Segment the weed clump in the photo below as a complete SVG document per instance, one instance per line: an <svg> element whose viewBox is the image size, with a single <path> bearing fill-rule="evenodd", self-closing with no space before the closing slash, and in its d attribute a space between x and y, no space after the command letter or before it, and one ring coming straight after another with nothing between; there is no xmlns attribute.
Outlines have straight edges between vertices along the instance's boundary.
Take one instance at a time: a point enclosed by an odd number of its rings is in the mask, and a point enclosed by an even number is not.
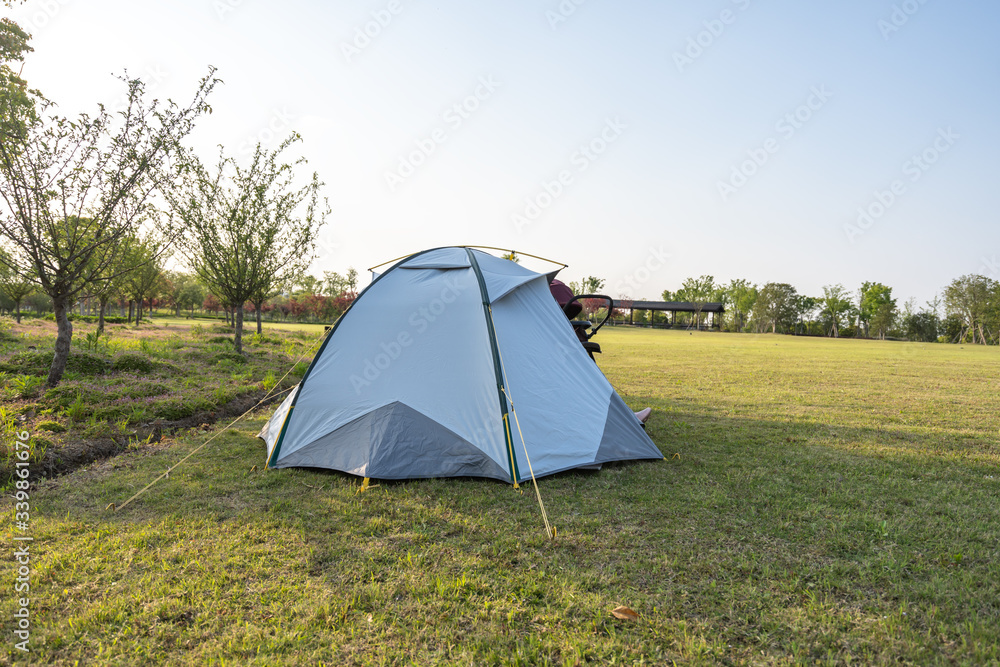
<svg viewBox="0 0 1000 667"><path fill-rule="evenodd" d="M54 433L61 433L67 431L66 427L59 423L54 421L42 421L37 424L35 428Z"/></svg>
<svg viewBox="0 0 1000 667"><path fill-rule="evenodd" d="M233 364L241 365L247 362L247 358L243 355L234 351L230 352L221 352L213 356L215 363L224 365Z"/></svg>
<svg viewBox="0 0 1000 667"><path fill-rule="evenodd" d="M137 354L129 353L123 353L116 357L112 363L112 369L117 372L125 372L148 373L152 372L154 368L153 362L146 357Z"/></svg>
<svg viewBox="0 0 1000 667"><path fill-rule="evenodd" d="M206 398L195 396L187 398L177 396L155 401L152 406L151 412L161 418L168 420L177 420L189 417L199 412L210 410L215 406Z"/></svg>
<svg viewBox="0 0 1000 667"><path fill-rule="evenodd" d="M31 375L43 375L47 374L54 358L54 351L38 350L28 350L12 355L0 369L10 372ZM69 355L66 366L66 371L87 375L95 375L102 374L108 370L108 364L105 359L97 355L82 351L74 350Z"/></svg>

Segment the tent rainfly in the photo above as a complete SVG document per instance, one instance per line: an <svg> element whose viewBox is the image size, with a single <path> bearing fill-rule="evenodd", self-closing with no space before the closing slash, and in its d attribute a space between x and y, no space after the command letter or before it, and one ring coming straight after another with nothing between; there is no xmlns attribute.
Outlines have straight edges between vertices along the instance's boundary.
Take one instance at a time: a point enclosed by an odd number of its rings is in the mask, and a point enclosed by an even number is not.
<svg viewBox="0 0 1000 667"><path fill-rule="evenodd" d="M331 330L299 385L288 395L259 434L267 446L269 467L325 467L364 477L390 479L472 476L493 478L514 483L579 467L594 467L609 461L663 458L634 415L581 346L569 322L550 293L548 277L470 247L444 247L408 256L374 279Z"/></svg>

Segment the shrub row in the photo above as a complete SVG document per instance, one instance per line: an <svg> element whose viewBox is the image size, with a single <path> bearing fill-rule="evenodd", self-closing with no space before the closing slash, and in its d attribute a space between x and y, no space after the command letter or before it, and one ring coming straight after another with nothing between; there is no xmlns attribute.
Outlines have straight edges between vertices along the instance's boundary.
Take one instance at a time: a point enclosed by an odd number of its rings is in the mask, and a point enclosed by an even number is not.
<svg viewBox="0 0 1000 667"><path fill-rule="evenodd" d="M67 360L66 370L86 375L95 375L105 373L109 371L122 372L149 373L154 369L154 363L145 356L132 353L122 353L109 360L88 352L77 350L72 350ZM0 371L29 375L42 375L47 374L52 363L54 355L54 351L36 350L29 350L14 354L4 363L0 363Z"/></svg>
<svg viewBox="0 0 1000 667"><path fill-rule="evenodd" d="M99 323L99 317L87 315L83 316L71 313L67 316L70 321L75 321L89 323ZM104 319L105 323L110 324L125 324L129 321L127 318L118 316L108 316L106 315ZM53 312L40 317L39 319L54 322L56 317Z"/></svg>

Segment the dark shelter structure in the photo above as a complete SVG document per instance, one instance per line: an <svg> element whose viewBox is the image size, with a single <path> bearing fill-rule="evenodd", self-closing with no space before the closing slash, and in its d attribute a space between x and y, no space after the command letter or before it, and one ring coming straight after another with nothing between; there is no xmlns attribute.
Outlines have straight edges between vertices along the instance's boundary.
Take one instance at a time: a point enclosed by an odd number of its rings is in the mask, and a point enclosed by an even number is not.
<svg viewBox="0 0 1000 667"><path fill-rule="evenodd" d="M695 314L695 319L698 323L697 328L705 329L721 328L721 314L725 312L723 304L716 302L684 302L650 301L629 301L624 300L616 302L616 310L628 310L629 314L628 324L633 324L633 314L635 310L642 311L669 312L671 316L669 322L662 325L666 328L676 327L676 313L681 312ZM705 325L701 324L701 314L711 314L710 324ZM689 328L696 328L692 323Z"/></svg>

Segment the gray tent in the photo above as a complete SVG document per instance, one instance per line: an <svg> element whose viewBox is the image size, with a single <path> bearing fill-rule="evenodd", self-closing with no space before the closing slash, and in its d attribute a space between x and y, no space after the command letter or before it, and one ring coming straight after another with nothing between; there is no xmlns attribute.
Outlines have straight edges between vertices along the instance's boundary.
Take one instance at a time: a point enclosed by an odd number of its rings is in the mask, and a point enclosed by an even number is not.
<svg viewBox="0 0 1000 667"><path fill-rule="evenodd" d="M663 458L634 415L585 352L549 290L547 276L471 248L449 247L426 251L403 259L378 277L365 289L328 335L301 382L281 404L260 434L267 444L269 467L325 467L370 478L393 479L457 476L489 477L516 483L537 476L619 460Z"/></svg>

